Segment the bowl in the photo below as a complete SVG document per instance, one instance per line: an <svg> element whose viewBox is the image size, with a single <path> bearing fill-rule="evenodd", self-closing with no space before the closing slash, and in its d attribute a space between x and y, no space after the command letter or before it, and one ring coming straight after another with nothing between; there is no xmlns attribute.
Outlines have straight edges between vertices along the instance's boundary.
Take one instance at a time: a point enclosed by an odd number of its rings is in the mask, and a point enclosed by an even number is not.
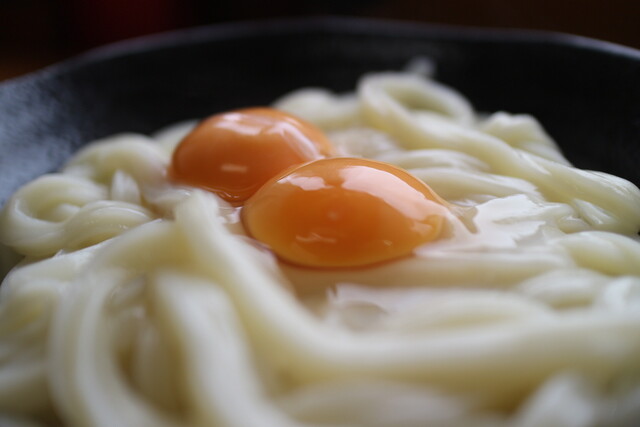
<svg viewBox="0 0 640 427"><path fill-rule="evenodd" d="M288 91L305 86L322 86L338 91L351 90L362 73L403 68L412 57L427 57L435 62L437 79L461 91L479 111L505 111L530 114L538 118L577 167L610 172L640 185L640 51L600 41L558 33L446 27L424 24L345 18L310 18L298 20L223 24L137 39L102 48L27 76L0 84L0 206L16 188L41 174L57 169L74 151L91 140L126 130L147 133L172 123L243 106L267 104Z"/></svg>

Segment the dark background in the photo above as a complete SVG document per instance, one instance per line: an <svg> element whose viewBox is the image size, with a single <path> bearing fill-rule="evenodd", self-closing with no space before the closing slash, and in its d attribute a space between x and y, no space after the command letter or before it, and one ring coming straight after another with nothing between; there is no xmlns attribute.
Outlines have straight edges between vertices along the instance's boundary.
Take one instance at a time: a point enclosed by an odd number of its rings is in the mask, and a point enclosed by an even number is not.
<svg viewBox="0 0 640 427"><path fill-rule="evenodd" d="M454 25L549 30L581 35L608 41L640 49L640 1L636 0L420 0L327 0L315 1L291 0L0 0L0 81L21 75L77 54L91 48L116 41L148 34L215 23L290 17L335 15L367 17Z"/></svg>

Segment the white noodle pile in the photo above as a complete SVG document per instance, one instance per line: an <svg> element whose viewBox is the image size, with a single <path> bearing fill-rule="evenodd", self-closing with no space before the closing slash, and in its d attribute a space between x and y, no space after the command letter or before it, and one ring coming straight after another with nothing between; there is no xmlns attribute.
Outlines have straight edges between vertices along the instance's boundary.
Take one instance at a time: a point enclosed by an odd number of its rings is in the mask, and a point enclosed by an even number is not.
<svg viewBox="0 0 640 427"><path fill-rule="evenodd" d="M0 217L0 241L24 259L4 277L0 294L0 426L141 427L267 427L336 426L369 427L488 426L541 427L633 426L640 418L640 191L633 184L611 175L574 169L533 117L500 112L484 117L475 112L463 96L423 75L407 72L364 75L354 93L338 96L321 89L304 89L285 96L275 104L324 128L343 155L381 160L408 169L453 205L446 237L416 250L416 256L365 269L347 271L313 270L282 265L246 237L234 209L207 192L173 186L164 176L173 148L194 123L175 126L151 137L126 133L94 142L76 154L59 173L43 176L23 186L7 203Z"/></svg>

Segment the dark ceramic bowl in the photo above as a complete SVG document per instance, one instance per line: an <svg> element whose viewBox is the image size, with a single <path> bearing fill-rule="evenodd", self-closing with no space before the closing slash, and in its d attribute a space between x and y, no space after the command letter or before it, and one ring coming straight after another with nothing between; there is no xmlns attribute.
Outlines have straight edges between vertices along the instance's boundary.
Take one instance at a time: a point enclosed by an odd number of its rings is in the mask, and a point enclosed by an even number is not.
<svg viewBox="0 0 640 427"><path fill-rule="evenodd" d="M367 71L403 68L410 58L421 55L435 60L438 79L460 90L479 110L527 113L537 116L575 164L583 168L607 171L640 184L640 51L593 40L558 34L467 29L378 21L327 18L304 20L220 25L140 39L107 47L28 76L0 84L0 205L20 185L41 174L57 169L75 150L88 141L122 131L149 132L176 121L243 106L269 103L284 92L303 86L322 86L341 91L352 89L359 75Z"/></svg>

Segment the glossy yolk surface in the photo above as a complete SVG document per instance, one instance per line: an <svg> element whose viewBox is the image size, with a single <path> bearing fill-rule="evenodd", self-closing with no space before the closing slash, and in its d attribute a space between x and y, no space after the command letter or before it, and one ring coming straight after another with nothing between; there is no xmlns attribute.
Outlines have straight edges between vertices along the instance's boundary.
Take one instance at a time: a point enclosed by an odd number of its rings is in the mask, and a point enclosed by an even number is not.
<svg viewBox="0 0 640 427"><path fill-rule="evenodd" d="M447 210L442 200L425 184L405 171L389 164L369 160L352 158L333 158L310 162L266 183L243 207L242 216L243 223L249 234L267 245L281 258L294 264L313 267L356 267L369 265L408 255L418 246L438 238L443 227Z"/></svg>
<svg viewBox="0 0 640 427"><path fill-rule="evenodd" d="M250 108L214 115L205 120L182 140L174 152L169 170L169 178L176 182L206 189L215 193L229 202L242 203L258 190L266 181L290 167L333 154L333 149L331 144L320 130L308 123L287 113L268 108Z"/></svg>

